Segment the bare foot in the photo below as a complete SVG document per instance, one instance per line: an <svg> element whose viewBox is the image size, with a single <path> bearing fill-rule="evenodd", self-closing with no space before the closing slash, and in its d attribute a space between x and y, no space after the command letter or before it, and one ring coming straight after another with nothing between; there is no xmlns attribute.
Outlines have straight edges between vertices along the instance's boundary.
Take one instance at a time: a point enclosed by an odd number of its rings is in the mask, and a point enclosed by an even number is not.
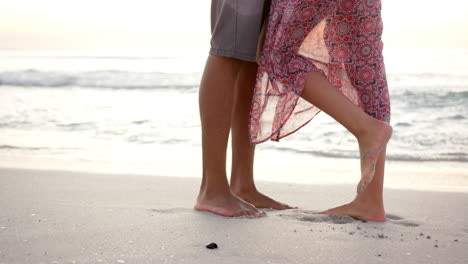
<svg viewBox="0 0 468 264"><path fill-rule="evenodd" d="M357 190L358 193L362 193L367 187L374 177L377 160L380 154L387 144L392 134L392 127L388 124L384 122L376 120L378 122L373 122L373 126L368 128L369 129L358 138L361 162L361 179L358 185Z"/></svg>
<svg viewBox="0 0 468 264"><path fill-rule="evenodd" d="M253 204L256 208L273 209L278 210L295 209L298 207L293 207L283 203L277 201L261 193L255 189L256 190L248 191L234 191L235 194L247 202Z"/></svg>
<svg viewBox="0 0 468 264"><path fill-rule="evenodd" d="M343 215L352 217L358 220L378 222L386 222L386 216L385 211L383 207L366 205L353 201L353 202L321 212L318 214L335 215Z"/></svg>
<svg viewBox="0 0 468 264"><path fill-rule="evenodd" d="M232 192L228 191L227 192L214 195L208 195L202 192L200 194L194 207L195 210L201 211L205 211L213 213L219 215L227 217L259 217L267 214L256 209L252 204L246 202L235 195Z"/></svg>

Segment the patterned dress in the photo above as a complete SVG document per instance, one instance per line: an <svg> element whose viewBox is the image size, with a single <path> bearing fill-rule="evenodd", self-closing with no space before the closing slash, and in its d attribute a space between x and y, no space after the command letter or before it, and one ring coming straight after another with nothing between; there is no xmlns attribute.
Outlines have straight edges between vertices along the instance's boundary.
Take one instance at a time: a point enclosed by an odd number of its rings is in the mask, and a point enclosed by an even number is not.
<svg viewBox="0 0 468 264"><path fill-rule="evenodd" d="M251 109L249 130L251 143L260 143L270 139L276 141L296 131L310 121L321 110L299 97L305 85L308 73L313 71L320 72L340 91L355 104L372 117L386 122L390 122L390 102L382 53L383 45L381 38L383 27L381 16L381 0L272 0L265 42L260 58L256 85Z"/></svg>

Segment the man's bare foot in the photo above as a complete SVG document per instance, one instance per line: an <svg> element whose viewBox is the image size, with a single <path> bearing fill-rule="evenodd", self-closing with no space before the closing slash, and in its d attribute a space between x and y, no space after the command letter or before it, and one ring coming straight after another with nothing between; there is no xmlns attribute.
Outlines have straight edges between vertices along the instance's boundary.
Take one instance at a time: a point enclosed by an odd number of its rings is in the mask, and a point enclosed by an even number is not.
<svg viewBox="0 0 468 264"><path fill-rule="evenodd" d="M373 126L369 127L367 131L361 135L358 139L360 153L361 165L361 179L358 185L357 190L358 193L362 193L367 187L374 177L377 160L380 154L387 144L391 137L393 128L388 124L382 121L374 120L378 122L373 122Z"/></svg>
<svg viewBox="0 0 468 264"><path fill-rule="evenodd" d="M205 211L213 213L219 215L227 217L258 217L266 215L266 213L260 211L251 204L246 202L235 195L231 191L227 191L223 193L209 195L203 192L200 193L196 203L193 209L200 211Z"/></svg>
<svg viewBox="0 0 468 264"><path fill-rule="evenodd" d="M343 215L352 217L356 219L365 221L382 222L386 222L386 215L383 206L372 206L368 204L364 204L354 201L353 202L321 212L318 214L335 215Z"/></svg>
<svg viewBox="0 0 468 264"><path fill-rule="evenodd" d="M255 189L254 190L248 191L233 191L237 196L241 198L247 202L252 204L257 208L269 209L282 210L291 209L295 209L298 207L293 207L283 203L277 201L261 193Z"/></svg>

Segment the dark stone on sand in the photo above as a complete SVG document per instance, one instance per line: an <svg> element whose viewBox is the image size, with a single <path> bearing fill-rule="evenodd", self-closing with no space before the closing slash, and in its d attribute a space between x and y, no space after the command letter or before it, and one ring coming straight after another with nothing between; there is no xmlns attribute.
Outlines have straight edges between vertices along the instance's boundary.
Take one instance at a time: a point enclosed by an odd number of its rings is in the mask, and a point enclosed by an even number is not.
<svg viewBox="0 0 468 264"><path fill-rule="evenodd" d="M458 242L458 239L455 239L454 242Z"/></svg>
<svg viewBox="0 0 468 264"><path fill-rule="evenodd" d="M424 234L422 232L418 235L420 236L424 236Z"/></svg>
<svg viewBox="0 0 468 264"><path fill-rule="evenodd" d="M211 243L207 245L206 248L211 249L217 249L218 247L216 243Z"/></svg>
<svg viewBox="0 0 468 264"><path fill-rule="evenodd" d="M355 232L349 232L350 235L354 235Z"/></svg>
<svg viewBox="0 0 468 264"><path fill-rule="evenodd" d="M436 245L434 245L435 248L439 248L438 247L437 243Z"/></svg>
<svg viewBox="0 0 468 264"><path fill-rule="evenodd" d="M431 236L428 236L425 238L430 239L431 239Z"/></svg>
<svg viewBox="0 0 468 264"><path fill-rule="evenodd" d="M378 234L378 238L382 239L385 238L384 234Z"/></svg>
<svg viewBox="0 0 468 264"><path fill-rule="evenodd" d="M379 254L376 256L380 257L383 255Z"/></svg>

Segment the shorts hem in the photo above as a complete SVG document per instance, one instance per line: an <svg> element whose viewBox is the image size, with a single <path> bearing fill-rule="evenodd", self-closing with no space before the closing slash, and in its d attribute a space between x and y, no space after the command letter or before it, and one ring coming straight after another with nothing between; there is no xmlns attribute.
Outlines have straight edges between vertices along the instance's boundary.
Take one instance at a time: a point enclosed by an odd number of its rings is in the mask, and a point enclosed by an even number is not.
<svg viewBox="0 0 468 264"><path fill-rule="evenodd" d="M226 50L211 48L209 52L210 55L220 56L224 57L235 58L240 60L252 62L256 62L256 54L250 53L241 52L232 50Z"/></svg>

